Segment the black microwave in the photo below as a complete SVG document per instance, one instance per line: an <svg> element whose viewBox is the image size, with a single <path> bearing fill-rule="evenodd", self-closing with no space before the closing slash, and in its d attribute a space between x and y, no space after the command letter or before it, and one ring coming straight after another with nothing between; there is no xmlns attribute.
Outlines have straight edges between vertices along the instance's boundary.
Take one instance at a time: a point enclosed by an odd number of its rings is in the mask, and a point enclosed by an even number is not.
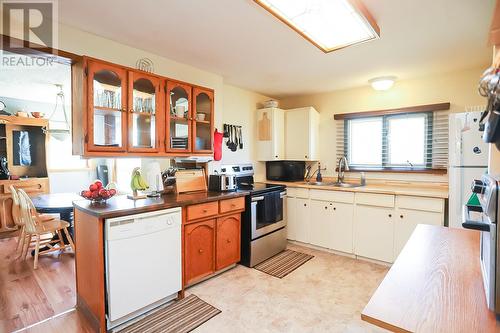
<svg viewBox="0 0 500 333"><path fill-rule="evenodd" d="M266 164L266 176L267 180L280 181L303 181L305 173L305 161L267 161Z"/></svg>

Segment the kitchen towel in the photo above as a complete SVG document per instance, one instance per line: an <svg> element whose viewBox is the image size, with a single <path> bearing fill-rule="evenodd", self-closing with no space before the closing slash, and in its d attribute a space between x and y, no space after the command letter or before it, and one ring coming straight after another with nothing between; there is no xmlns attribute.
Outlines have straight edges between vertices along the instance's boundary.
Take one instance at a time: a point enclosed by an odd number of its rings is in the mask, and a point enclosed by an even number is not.
<svg viewBox="0 0 500 333"><path fill-rule="evenodd" d="M222 146L223 136L224 134L215 129L214 136L214 160L216 161L220 161L222 158Z"/></svg>

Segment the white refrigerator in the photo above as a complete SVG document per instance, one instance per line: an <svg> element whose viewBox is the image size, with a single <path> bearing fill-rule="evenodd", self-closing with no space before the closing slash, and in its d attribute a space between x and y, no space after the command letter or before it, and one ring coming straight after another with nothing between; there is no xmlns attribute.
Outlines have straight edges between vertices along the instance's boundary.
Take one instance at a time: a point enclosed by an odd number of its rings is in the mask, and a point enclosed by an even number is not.
<svg viewBox="0 0 500 333"><path fill-rule="evenodd" d="M471 194L471 184L474 179L481 179L481 177L488 169L488 146L482 139L482 132L479 125L480 112L467 112L461 113L451 114L449 121L449 227L461 228L463 206L468 200Z"/></svg>

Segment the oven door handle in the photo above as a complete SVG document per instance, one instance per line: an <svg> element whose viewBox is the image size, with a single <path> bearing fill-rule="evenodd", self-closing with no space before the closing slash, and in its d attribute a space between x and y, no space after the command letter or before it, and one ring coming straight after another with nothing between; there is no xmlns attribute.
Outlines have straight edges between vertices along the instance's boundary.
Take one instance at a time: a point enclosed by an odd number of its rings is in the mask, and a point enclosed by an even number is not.
<svg viewBox="0 0 500 333"><path fill-rule="evenodd" d="M464 215L465 219L462 224L462 228L477 230L481 231L490 232L490 225L487 223L470 219L470 213L469 215L470 208L468 205L464 205Z"/></svg>
<svg viewBox="0 0 500 333"><path fill-rule="evenodd" d="M280 192L280 198L282 199L286 197L287 193L286 191L282 191L284 192Z"/></svg>
<svg viewBox="0 0 500 333"><path fill-rule="evenodd" d="M263 196L259 196L255 197L252 197L251 200L253 202L261 201L264 200L265 197Z"/></svg>

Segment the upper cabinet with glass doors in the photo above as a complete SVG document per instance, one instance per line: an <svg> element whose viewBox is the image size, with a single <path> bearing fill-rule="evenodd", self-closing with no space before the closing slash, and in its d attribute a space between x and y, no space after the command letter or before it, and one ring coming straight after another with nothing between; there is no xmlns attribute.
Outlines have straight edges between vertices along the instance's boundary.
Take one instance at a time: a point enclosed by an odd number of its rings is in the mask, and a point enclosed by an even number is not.
<svg viewBox="0 0 500 333"><path fill-rule="evenodd" d="M214 100L214 95L212 91L206 89L195 87L193 91L193 153L209 153L212 151L213 141L213 122Z"/></svg>
<svg viewBox="0 0 500 333"><path fill-rule="evenodd" d="M173 152L186 153L191 152L192 142L192 122L191 97L192 89L190 85L169 81L166 84L167 114L166 121L166 144L167 152Z"/></svg>
<svg viewBox="0 0 500 333"><path fill-rule="evenodd" d="M214 91L210 89L195 86L133 69L86 57L83 57L83 61L72 65L73 79L72 84L73 120L73 154L87 157L100 156L104 157L123 156L171 156L212 155L213 148Z"/></svg>
<svg viewBox="0 0 500 333"><path fill-rule="evenodd" d="M128 151L135 152L159 152L159 147L161 134L159 128L160 123L159 119L159 114L162 110L161 103L162 98L161 89L162 85L160 79L156 77L132 71L129 71L129 104L128 131L129 129L128 144Z"/></svg>
<svg viewBox="0 0 500 333"><path fill-rule="evenodd" d="M86 139L89 151L121 152L126 151L126 131L127 121L126 117L127 93L127 82L126 71L122 68L96 62L89 62L88 67L88 104L89 108L87 116L88 128L88 133L86 133Z"/></svg>

